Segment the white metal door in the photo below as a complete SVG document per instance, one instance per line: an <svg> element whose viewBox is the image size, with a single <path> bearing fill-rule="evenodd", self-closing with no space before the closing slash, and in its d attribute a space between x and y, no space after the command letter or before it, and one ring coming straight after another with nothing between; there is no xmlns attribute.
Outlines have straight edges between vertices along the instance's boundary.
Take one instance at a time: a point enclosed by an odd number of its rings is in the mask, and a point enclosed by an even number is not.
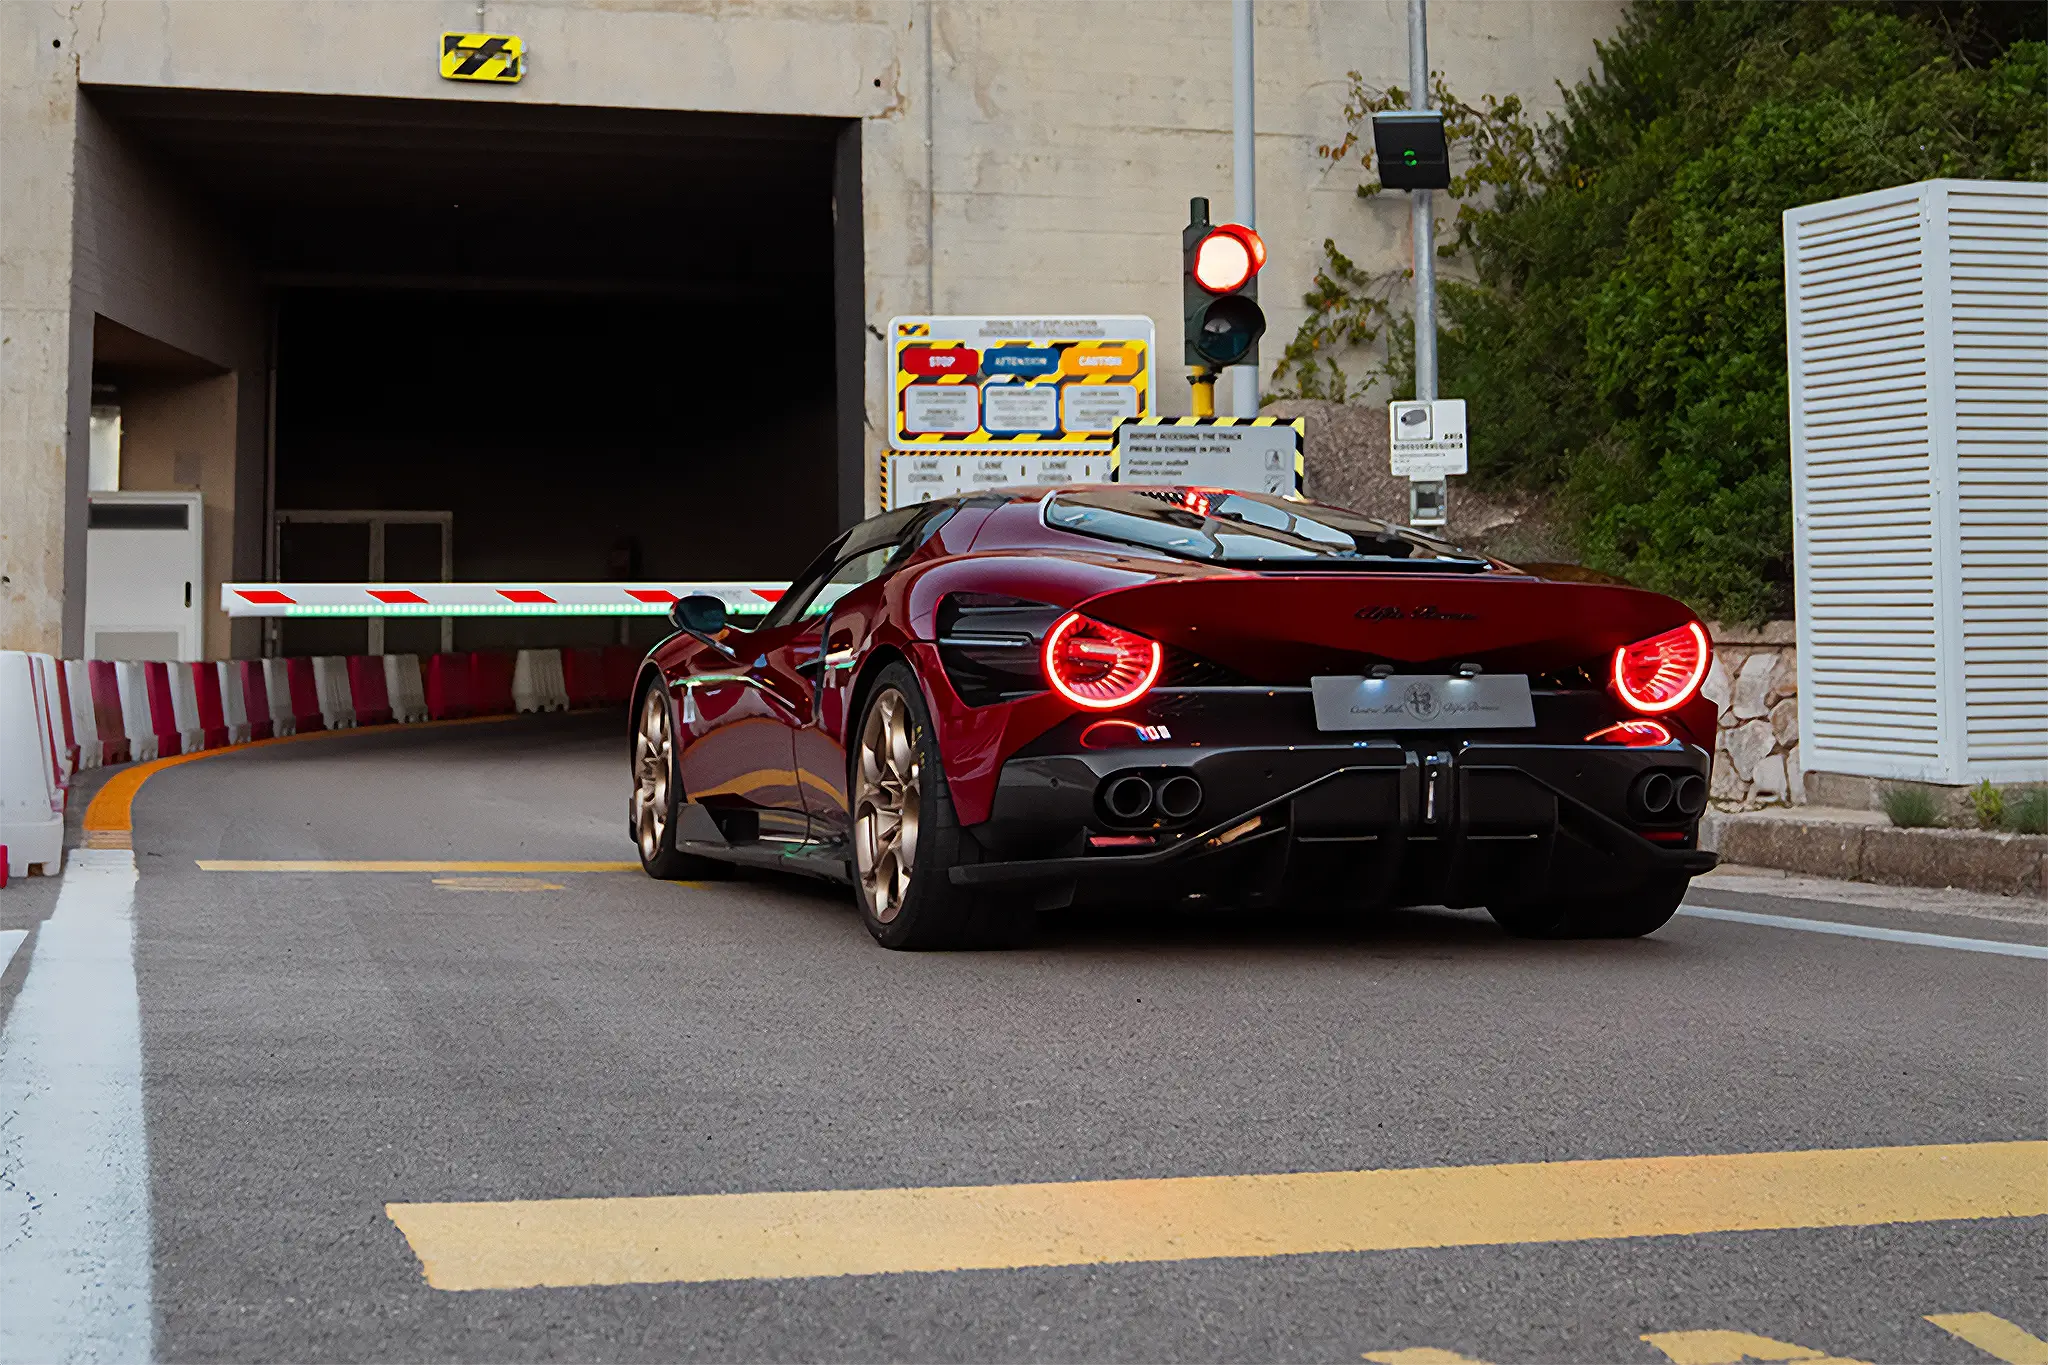
<svg viewBox="0 0 2048 1365"><path fill-rule="evenodd" d="M202 497L199 493L96 492L89 495L87 539L86 656L97 659L199 660L203 655L202 604L204 599Z"/></svg>

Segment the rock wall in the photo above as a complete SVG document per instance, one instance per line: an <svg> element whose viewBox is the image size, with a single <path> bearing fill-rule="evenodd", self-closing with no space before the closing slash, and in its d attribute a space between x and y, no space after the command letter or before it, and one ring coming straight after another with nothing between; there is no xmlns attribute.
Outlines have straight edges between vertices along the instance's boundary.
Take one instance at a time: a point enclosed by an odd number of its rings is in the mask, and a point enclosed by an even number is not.
<svg viewBox="0 0 2048 1365"><path fill-rule="evenodd" d="M1754 627L1707 624L1715 646L1715 660L1703 690L1720 711L1710 797L1717 806L1727 809L1806 803L1805 784L1798 743L1798 685L1794 622L1780 621Z"/></svg>

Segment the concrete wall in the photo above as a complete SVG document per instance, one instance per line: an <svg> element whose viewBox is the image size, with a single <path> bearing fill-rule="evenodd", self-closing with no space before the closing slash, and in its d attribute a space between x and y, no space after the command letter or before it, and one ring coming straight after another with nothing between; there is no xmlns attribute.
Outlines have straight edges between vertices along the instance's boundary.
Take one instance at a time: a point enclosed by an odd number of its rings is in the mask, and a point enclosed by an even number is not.
<svg viewBox="0 0 2048 1365"><path fill-rule="evenodd" d="M90 384L74 392L71 282L75 103L73 24L63 6L0 3L0 111L0 647L50 651L65 644L66 543L75 543L82 557L86 465L68 459L68 432L85 441ZM82 620L83 574L71 595ZM89 372L90 328L84 338Z"/></svg>
<svg viewBox="0 0 2048 1365"><path fill-rule="evenodd" d="M12 56L0 73L0 203L7 223L0 277L9 362L0 476L28 493L0 517L7 611L0 644L58 647L61 622L75 618L82 565L66 571L67 526L81 518L86 405L71 279L71 167L97 158L91 114L77 114L76 82L817 115L859 120L865 311L869 328L864 407L872 455L885 446L883 325L892 314L927 311L1147 313L1158 321L1163 355L1177 360L1178 236L1190 195L1207 194L1218 218L1230 215L1229 6L1219 1L1055 0L1024 6L987 0L766 3L725 0L632 4L371 0L316 5L287 0L184 0L177 4L11 0L0 11ZM1295 327L1326 236L1371 271L1401 267L1408 259L1406 203L1357 200L1358 169L1329 169L1314 149L1336 137L1349 69L1378 86L1406 81L1405 5L1398 0L1262 0L1257 9L1260 227L1273 249L1261 293L1272 323L1267 368ZM1540 112L1594 62L1593 43L1616 27L1620 1L1439 0L1432 8L1431 57L1462 93L1519 93ZM529 77L517 87L444 82L437 74L438 33L479 28L520 33L529 47ZM258 529L236 561L260 554L260 498L239 481L237 512ZM104 246L116 225L96 220L88 235L101 251L94 293L119 276ZM249 413L264 393L235 345L239 411ZM1186 411L1185 386L1163 382L1161 408ZM238 481L247 478L247 420L238 439Z"/></svg>
<svg viewBox="0 0 2048 1365"><path fill-rule="evenodd" d="M73 287L74 325L103 338L101 345L73 349L70 462L82 469L87 459L85 428L93 370L116 364L123 410L123 489L196 489L204 493L207 658L255 652L257 622L232 623L217 607L219 582L262 575L268 317L260 287L232 237L158 165L139 151L95 109L89 92L77 102ZM109 348L103 318L157 343L161 357ZM66 594L65 652L83 637L83 590ZM67 552L68 583L84 583L83 536Z"/></svg>

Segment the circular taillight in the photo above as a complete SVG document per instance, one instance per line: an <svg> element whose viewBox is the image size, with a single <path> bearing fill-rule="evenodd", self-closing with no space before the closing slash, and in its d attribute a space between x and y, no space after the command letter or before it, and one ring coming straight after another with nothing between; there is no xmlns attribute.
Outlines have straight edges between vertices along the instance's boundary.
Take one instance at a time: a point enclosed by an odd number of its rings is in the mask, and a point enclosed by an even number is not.
<svg viewBox="0 0 2048 1365"><path fill-rule="evenodd" d="M1670 631L1617 649L1613 661L1613 684L1618 697L1633 710L1649 715L1669 711L1692 699L1703 683L1711 663L1711 646L1703 627L1696 621Z"/></svg>
<svg viewBox="0 0 2048 1365"><path fill-rule="evenodd" d="M1082 708L1107 710L1137 701L1154 685L1164 660L1161 645L1140 635L1072 613L1062 619L1047 633L1042 651L1042 665L1049 685L1066 700Z"/></svg>

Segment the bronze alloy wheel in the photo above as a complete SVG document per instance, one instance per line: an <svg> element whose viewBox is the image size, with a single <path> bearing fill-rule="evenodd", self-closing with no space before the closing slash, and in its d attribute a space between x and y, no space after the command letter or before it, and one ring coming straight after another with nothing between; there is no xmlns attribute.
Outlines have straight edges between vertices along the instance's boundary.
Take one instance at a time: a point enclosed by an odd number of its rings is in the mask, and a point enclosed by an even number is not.
<svg viewBox="0 0 2048 1365"><path fill-rule="evenodd" d="M898 916L909 891L917 850L922 792L922 749L914 729L914 719L903 695L892 686L881 690L870 704L860 738L854 808L856 865L875 920L886 925Z"/></svg>
<svg viewBox="0 0 2048 1365"><path fill-rule="evenodd" d="M673 771L673 736L665 691L657 686L647 692L635 738L635 828L642 860L651 864L660 856L671 810L671 783Z"/></svg>

